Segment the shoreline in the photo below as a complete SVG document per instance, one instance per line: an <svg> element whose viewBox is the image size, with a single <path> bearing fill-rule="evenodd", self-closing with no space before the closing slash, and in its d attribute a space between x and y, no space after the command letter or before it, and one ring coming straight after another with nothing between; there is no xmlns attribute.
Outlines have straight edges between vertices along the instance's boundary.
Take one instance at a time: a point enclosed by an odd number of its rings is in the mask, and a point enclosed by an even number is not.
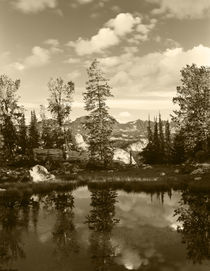
<svg viewBox="0 0 210 271"><path fill-rule="evenodd" d="M37 183L30 181L18 181L17 179L9 181L4 181L0 180L0 197L8 196L21 197L25 195L40 194L44 194L56 191L70 191L82 186L86 186L90 189L104 189L123 190L129 192L146 192L150 193L161 192L169 192L172 190L183 190L188 189L193 192L201 193L210 193L210 174L204 174L197 181L195 176L188 174L176 173L174 172L180 168L177 166L170 166L163 165L159 166L154 166L148 169L136 168L131 168L112 170L102 170L98 171L90 170L84 170L76 174L57 175L56 180L50 181L45 181Z"/></svg>

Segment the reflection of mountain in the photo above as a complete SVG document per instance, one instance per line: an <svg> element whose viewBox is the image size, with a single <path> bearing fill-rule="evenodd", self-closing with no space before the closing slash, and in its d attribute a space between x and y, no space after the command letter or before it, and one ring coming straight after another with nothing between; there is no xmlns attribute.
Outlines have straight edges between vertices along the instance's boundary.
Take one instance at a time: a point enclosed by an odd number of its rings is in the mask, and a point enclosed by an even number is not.
<svg viewBox="0 0 210 271"><path fill-rule="evenodd" d="M189 191L185 191L182 195L182 199L180 202L180 207L175 210L175 213L178 217L178 222L181 222L182 226L177 229L180 234L181 234L183 243L185 243L187 248L188 258L191 259L195 263L202 263L202 261L210 259L210 200L210 195L196 194L189 193Z"/></svg>

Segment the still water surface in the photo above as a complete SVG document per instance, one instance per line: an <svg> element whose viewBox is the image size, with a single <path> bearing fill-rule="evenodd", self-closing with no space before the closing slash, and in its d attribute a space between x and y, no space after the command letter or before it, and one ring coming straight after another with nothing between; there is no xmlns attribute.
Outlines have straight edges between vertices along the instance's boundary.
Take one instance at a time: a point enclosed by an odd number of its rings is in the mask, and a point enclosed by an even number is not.
<svg viewBox="0 0 210 271"><path fill-rule="evenodd" d="M81 187L74 191L65 193L52 193L46 196L32 196L21 201L12 199L6 201L0 200L0 270L39 271L62 271L91 270L103 271L116 270L179 271L210 271L209 251L210 241L209 195L193 195L186 192L175 192L168 194L127 193L122 191L104 190L93 190L89 191L87 187Z"/></svg>

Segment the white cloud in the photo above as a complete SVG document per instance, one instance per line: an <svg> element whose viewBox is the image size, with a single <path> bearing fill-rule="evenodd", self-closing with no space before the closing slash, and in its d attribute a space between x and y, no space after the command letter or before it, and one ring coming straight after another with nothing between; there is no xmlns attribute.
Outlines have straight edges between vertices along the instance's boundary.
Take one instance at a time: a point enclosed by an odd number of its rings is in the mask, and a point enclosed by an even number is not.
<svg viewBox="0 0 210 271"><path fill-rule="evenodd" d="M155 25L157 20L151 20L149 24L147 25L141 23L141 18L137 16L138 17L134 17L131 13L120 13L114 18L108 21L105 26L100 29L97 34L93 36L89 39L84 39L80 37L77 41L70 41L67 45L71 46L71 47L75 48L76 53L81 56L90 54L95 53L103 53L105 49L117 45L128 35L132 35L132 42L136 42L143 41L147 40L148 34Z"/></svg>
<svg viewBox="0 0 210 271"><path fill-rule="evenodd" d="M47 39L44 43L51 46L56 47L60 46L59 45L59 41L56 39Z"/></svg>
<svg viewBox="0 0 210 271"><path fill-rule="evenodd" d="M123 36L128 33L132 32L135 25L139 25L141 22L141 18L139 17L134 17L132 14L128 13L121 13L117 15L116 18L109 20L106 24L107 27L113 28L113 29L116 34L116 35Z"/></svg>
<svg viewBox="0 0 210 271"><path fill-rule="evenodd" d="M129 112L125 111L124 112L120 112L118 116L120 117L127 118L131 116L131 114Z"/></svg>
<svg viewBox="0 0 210 271"><path fill-rule="evenodd" d="M52 55L58 53L62 52L62 50L56 46L60 45L58 44L60 43L56 40L51 40L53 39L43 42L46 44L50 45L50 47L48 49L40 47L41 46L34 46L32 49L31 54L21 61L12 63L8 66L9 68L20 71L24 70L28 68L35 67L40 67L45 65L49 63Z"/></svg>
<svg viewBox="0 0 210 271"><path fill-rule="evenodd" d="M108 68L111 67L118 65L120 62L119 57L115 56L109 56L111 57L98 58L98 59L101 64L103 68L104 65L106 69L107 66Z"/></svg>
<svg viewBox="0 0 210 271"><path fill-rule="evenodd" d="M97 34L93 36L90 40L87 40L80 38L75 42L71 42L67 45L74 47L78 55L85 55L95 53L99 53L103 51L105 49L111 46L117 45L119 43L119 39L115 33L114 32L114 31L108 28L103 28L99 30Z"/></svg>
<svg viewBox="0 0 210 271"><path fill-rule="evenodd" d="M25 67L35 67L42 66L48 63L50 59L50 51L47 49L37 46L36 46L32 48L32 54L25 59L24 63Z"/></svg>
<svg viewBox="0 0 210 271"><path fill-rule="evenodd" d="M198 0L200 1L194 0L147 0L148 2L157 4L159 7L152 10L153 14L166 14L167 17L175 17L179 19L186 19L184 18L195 19L202 18L208 16L210 16L210 1L208 0Z"/></svg>
<svg viewBox="0 0 210 271"><path fill-rule="evenodd" d="M50 47L49 50L53 53L62 53L63 51L60 47L59 49L60 42L56 39L49 39L45 41L44 40L44 44L48 45Z"/></svg>
<svg viewBox="0 0 210 271"><path fill-rule="evenodd" d="M22 64L18 62L13 63L11 64L11 68L13 68L19 71L21 71L25 69L25 66Z"/></svg>
<svg viewBox="0 0 210 271"><path fill-rule="evenodd" d="M22 71L28 68L35 67L39 67L49 63L51 55L51 50L46 49L38 46L36 46L32 48L32 52L31 55L27 56L22 62L14 62L8 65L8 70L15 70Z"/></svg>
<svg viewBox="0 0 210 271"><path fill-rule="evenodd" d="M80 4L85 4L93 2L93 0L78 0L76 1Z"/></svg>
<svg viewBox="0 0 210 271"><path fill-rule="evenodd" d="M34 13L42 11L47 8L55 8L57 5L57 0L14 0L13 4L15 8L16 8L21 11L25 13Z"/></svg>
<svg viewBox="0 0 210 271"><path fill-rule="evenodd" d="M110 76L112 76L111 83L123 96L130 95L139 96L140 94L147 95L167 95L172 92L175 93L177 84L179 84L180 72L181 68L188 64L194 63L198 65L203 65L210 66L210 48L200 45L186 51L181 48L168 49L162 52L151 53L141 57L130 54L126 54L118 56L120 64L111 69L110 67L109 72Z"/></svg>

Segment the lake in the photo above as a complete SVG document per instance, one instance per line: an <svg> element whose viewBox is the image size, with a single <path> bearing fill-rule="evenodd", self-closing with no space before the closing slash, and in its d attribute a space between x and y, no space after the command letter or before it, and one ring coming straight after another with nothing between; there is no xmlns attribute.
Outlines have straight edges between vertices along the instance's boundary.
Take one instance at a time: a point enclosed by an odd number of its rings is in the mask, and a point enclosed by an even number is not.
<svg viewBox="0 0 210 271"><path fill-rule="evenodd" d="M187 192L156 193L152 194L140 193L128 193L123 191L105 190L90 190L86 187L81 187L71 192L60 193L54 192L47 195L35 195L21 199L0 199L0 270L41 271L113 270L182 271L210 271L209 251L210 243L210 206L209 202L210 195L198 194L191 194Z"/></svg>

